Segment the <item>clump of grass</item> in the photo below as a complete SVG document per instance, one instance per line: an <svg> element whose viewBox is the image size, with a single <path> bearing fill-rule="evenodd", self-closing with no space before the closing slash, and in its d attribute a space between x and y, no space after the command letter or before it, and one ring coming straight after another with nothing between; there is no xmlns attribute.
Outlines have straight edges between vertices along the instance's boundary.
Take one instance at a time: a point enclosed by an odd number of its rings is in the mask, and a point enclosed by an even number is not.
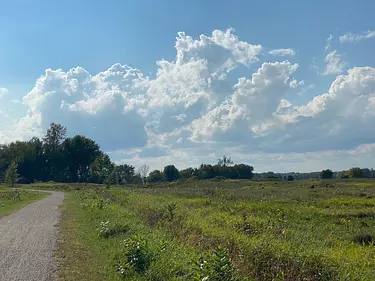
<svg viewBox="0 0 375 281"><path fill-rule="evenodd" d="M99 232L98 234L100 237L107 238L120 235L125 233L129 231L129 227L125 225L116 225L112 226L109 221L102 221L98 230Z"/></svg>

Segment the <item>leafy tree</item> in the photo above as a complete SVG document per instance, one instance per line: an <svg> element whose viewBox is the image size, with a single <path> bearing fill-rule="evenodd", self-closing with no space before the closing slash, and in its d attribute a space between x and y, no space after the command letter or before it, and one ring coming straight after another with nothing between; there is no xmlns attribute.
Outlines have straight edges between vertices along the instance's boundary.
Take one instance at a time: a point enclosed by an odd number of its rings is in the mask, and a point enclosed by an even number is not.
<svg viewBox="0 0 375 281"><path fill-rule="evenodd" d="M14 187L14 184L17 183L18 179L18 175L17 168L18 167L17 163L13 162L12 162L8 168L5 175L5 181L9 186Z"/></svg>
<svg viewBox="0 0 375 281"><path fill-rule="evenodd" d="M291 175L288 175L287 180L289 181L293 181L294 179L295 178Z"/></svg>
<svg viewBox="0 0 375 281"><path fill-rule="evenodd" d="M116 171L114 166L111 167L111 168L106 171L106 174L104 180L104 184L105 184L107 189L110 188L111 185L116 184Z"/></svg>
<svg viewBox="0 0 375 281"><path fill-rule="evenodd" d="M350 176L348 177L355 178L361 178L363 177L363 173L362 169L361 169L358 167L354 167L350 169L348 175Z"/></svg>
<svg viewBox="0 0 375 281"><path fill-rule="evenodd" d="M135 174L135 169L133 166L125 164L121 165L116 166L116 170L117 178L118 183L121 184L131 183L133 178Z"/></svg>
<svg viewBox="0 0 375 281"><path fill-rule="evenodd" d="M320 174L320 178L323 179L332 179L333 175L333 174L332 170L328 169L324 170L322 170Z"/></svg>
<svg viewBox="0 0 375 281"><path fill-rule="evenodd" d="M57 149L60 144L61 146L61 144L66 137L67 132L67 128L61 125L62 124L51 123L49 128L43 140L46 146L50 147L52 149Z"/></svg>
<svg viewBox="0 0 375 281"><path fill-rule="evenodd" d="M198 173L198 169L195 169L190 167L179 171L180 177L180 178L187 179L197 175Z"/></svg>
<svg viewBox="0 0 375 281"><path fill-rule="evenodd" d="M78 135L72 138L67 138L62 145L66 163L69 173L69 177L71 181L76 182L78 181L83 182L88 181L89 177L90 166L97 158L101 153L99 149L99 145L94 141L90 139L83 136ZM107 159L110 162L109 156Z"/></svg>
<svg viewBox="0 0 375 281"><path fill-rule="evenodd" d="M163 172L165 176L167 181L174 181L178 179L179 177L179 170L173 165L167 165L166 167L165 165Z"/></svg>
<svg viewBox="0 0 375 281"><path fill-rule="evenodd" d="M55 123L51 123L49 128L43 140L44 146L43 144L44 149L45 163L44 167L46 175L46 180L62 181L63 176L60 174L65 167L64 155L62 151L62 144L66 137L67 131L66 127L65 127L60 124Z"/></svg>
<svg viewBox="0 0 375 281"><path fill-rule="evenodd" d="M150 172L148 177L148 181L151 183L161 182L165 180L165 176L164 173L163 173L159 170L155 170L151 172Z"/></svg>

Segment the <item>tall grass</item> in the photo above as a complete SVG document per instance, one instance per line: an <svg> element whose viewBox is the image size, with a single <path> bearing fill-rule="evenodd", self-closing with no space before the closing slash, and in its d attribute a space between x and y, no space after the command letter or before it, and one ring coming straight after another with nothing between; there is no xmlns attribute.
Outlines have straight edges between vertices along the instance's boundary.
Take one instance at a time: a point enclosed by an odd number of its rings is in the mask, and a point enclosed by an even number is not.
<svg viewBox="0 0 375 281"><path fill-rule="evenodd" d="M230 264L230 274L211 273L211 276L229 276L236 280L375 280L375 262L373 242L375 235L375 183L368 181L366 185L344 181L297 181L293 182L239 181L201 181L120 188L88 187L69 193L64 210L63 233L67 238L60 251L66 255L62 275L66 280L192 280L197 277L196 265L201 259L220 249L228 255L223 258ZM128 260L131 250L123 248L124 240L147 245L144 255L148 265L139 272ZM74 253L87 253L87 257L82 263L74 264ZM99 236L101 224L107 222L106 231L115 235ZM118 264L127 269L119 270ZM212 265L206 268L221 268ZM228 280L215 278L206 280ZM75 274L69 274L71 268ZM119 255L123 259L118 262Z"/></svg>

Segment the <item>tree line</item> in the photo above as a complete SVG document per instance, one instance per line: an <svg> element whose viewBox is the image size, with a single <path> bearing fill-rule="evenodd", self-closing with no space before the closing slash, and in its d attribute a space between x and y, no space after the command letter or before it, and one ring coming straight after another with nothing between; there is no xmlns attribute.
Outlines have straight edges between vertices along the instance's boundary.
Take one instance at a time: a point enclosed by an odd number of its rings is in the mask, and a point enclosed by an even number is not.
<svg viewBox="0 0 375 281"><path fill-rule="evenodd" d="M225 156L217 161L217 165L203 164L197 168L188 168L179 171L174 165L168 165L162 170L156 170L149 172L148 165L143 165L136 171L134 166L126 164L116 165L107 154L100 150L100 146L93 140L81 135L77 135L73 137L67 137L67 127L52 122L44 137L40 138L35 137L28 141L17 141L7 144L0 145L0 177L2 181L23 183L44 182L52 181L57 182L83 182L103 184L123 184L171 181L190 178L207 179L218 177L238 179L252 179L254 167L244 164L234 164L231 159Z"/></svg>
<svg viewBox="0 0 375 281"><path fill-rule="evenodd" d="M254 175L254 179L268 179L291 180L295 180L318 179L336 179L359 178L375 178L375 172L373 169L365 168L354 167L348 170L337 171L333 171L330 169L326 169L319 172L301 173L296 172L284 173L276 173L272 172L256 173Z"/></svg>

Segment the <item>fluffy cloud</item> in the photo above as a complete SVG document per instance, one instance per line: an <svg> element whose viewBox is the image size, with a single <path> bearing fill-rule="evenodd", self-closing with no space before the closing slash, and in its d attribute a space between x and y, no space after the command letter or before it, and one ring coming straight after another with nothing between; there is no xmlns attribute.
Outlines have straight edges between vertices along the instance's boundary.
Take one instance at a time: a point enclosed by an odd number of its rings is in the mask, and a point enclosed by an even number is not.
<svg viewBox="0 0 375 281"><path fill-rule="evenodd" d="M133 105L145 102L144 98L140 97L131 90L133 80L141 76L139 70L117 64L105 71L93 76L81 67L73 68L66 72L59 70L46 70L45 74L38 79L34 87L23 99L23 104L29 108L26 116L19 121L18 128L25 130L30 130L37 127L40 131L48 127L49 123L53 121L66 125L72 134L82 134L96 139L101 144L102 148L110 150L127 147L143 145L147 143L147 136L144 128L145 120L141 113Z"/></svg>
<svg viewBox="0 0 375 281"><path fill-rule="evenodd" d="M327 54L324 60L326 67L324 72L323 75L335 75L339 74L343 72L346 66L346 64L342 59L342 55L340 54L335 50Z"/></svg>
<svg viewBox="0 0 375 281"><path fill-rule="evenodd" d="M361 151L374 150L375 133L370 129L375 120L375 69L371 67L353 67L343 75L337 76L325 92L313 94L314 84L305 85L305 81L299 79L299 64L287 61L259 62L262 46L242 41L229 30L224 31L216 30L210 36L202 35L196 40L182 32L178 34L175 45L176 57L170 61L162 60L157 62L157 71L155 77L147 77L140 70L117 63L101 73L92 74L80 66L67 71L48 69L36 82L32 90L24 96L21 104L27 108L27 114L11 126L0 130L0 141L6 141L43 134L50 122L57 122L67 126L70 134L83 134L96 140L118 162L127 162L136 165L146 163L155 168L174 162L180 168L215 159L223 154L231 155L237 161L242 161L258 166L257 170L297 170L302 166L308 170L320 168L318 164L322 157L328 157L333 169L335 163L355 163L359 158L354 154L365 155ZM326 55L324 75L334 75L344 73L346 66L337 50ZM290 49L272 50L273 55L294 54ZM290 163L281 169L275 168L275 163ZM310 99L305 94L301 103L298 97L309 90ZM338 160L335 151L348 161Z"/></svg>
<svg viewBox="0 0 375 281"><path fill-rule="evenodd" d="M288 48L286 49L275 49L268 52L270 54L276 56L293 56L295 55L295 51L292 49Z"/></svg>
<svg viewBox="0 0 375 281"><path fill-rule="evenodd" d="M375 30L369 30L359 34L347 33L342 36L339 37L341 43L342 42L356 42L373 38L375 37Z"/></svg>

